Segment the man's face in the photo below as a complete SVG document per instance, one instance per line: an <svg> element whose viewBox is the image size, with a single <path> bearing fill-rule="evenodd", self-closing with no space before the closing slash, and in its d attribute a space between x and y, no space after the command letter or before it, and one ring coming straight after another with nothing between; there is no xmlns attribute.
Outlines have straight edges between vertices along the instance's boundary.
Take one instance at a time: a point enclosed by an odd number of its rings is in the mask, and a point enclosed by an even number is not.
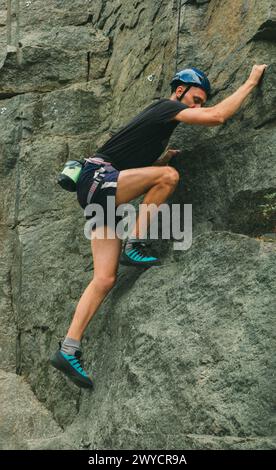
<svg viewBox="0 0 276 470"><path fill-rule="evenodd" d="M207 96L204 90L198 87L196 87L192 86L182 99L181 101L184 105L185 104L191 108L199 108L205 105L205 104L207 100ZM180 97L183 92L186 88L185 86L180 86L176 89L176 93L177 97Z"/></svg>

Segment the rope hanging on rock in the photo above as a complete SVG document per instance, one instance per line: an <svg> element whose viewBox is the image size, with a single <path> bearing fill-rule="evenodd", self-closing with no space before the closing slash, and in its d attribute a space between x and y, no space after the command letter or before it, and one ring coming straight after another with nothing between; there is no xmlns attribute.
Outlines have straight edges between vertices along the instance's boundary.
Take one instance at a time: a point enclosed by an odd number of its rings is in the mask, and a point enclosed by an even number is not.
<svg viewBox="0 0 276 470"><path fill-rule="evenodd" d="M176 51L176 60L175 69L175 73L177 72L178 64L179 46L180 27L181 12L182 8L182 0L179 0L178 11L178 16L177 33Z"/></svg>
<svg viewBox="0 0 276 470"><path fill-rule="evenodd" d="M181 14L182 6L182 0L179 0L178 3L178 13L177 18L178 16L177 25L177 32L176 51L175 70L175 74L177 71L178 65L179 49L179 45L180 27ZM154 81L156 77L155 74L149 74L151 75L147 76L147 80L150 82L152 82Z"/></svg>
<svg viewBox="0 0 276 470"><path fill-rule="evenodd" d="M7 0L7 46L10 46L11 44L11 0Z"/></svg>

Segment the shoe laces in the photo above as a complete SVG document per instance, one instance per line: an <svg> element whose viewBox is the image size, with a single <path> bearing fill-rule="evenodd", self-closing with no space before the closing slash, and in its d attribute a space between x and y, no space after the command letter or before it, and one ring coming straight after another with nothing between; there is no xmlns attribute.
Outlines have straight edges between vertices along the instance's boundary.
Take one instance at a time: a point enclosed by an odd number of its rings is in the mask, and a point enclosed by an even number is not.
<svg viewBox="0 0 276 470"><path fill-rule="evenodd" d="M78 362L83 371L84 371L84 361L82 358L81 360L82 352L81 350L76 350L74 356L75 358ZM93 376L96 376L96 372L94 370L93 372ZM60 350L61 348L61 342L59 342Z"/></svg>
<svg viewBox="0 0 276 470"><path fill-rule="evenodd" d="M129 246L127 243L126 247L126 251L135 250L139 256L140 255L146 258L149 254L149 249L148 245L144 242L140 242L140 241L138 242L129 242Z"/></svg>
<svg viewBox="0 0 276 470"><path fill-rule="evenodd" d="M82 358L81 360L82 352L80 350L76 350L74 356L78 362L79 366L83 369L81 370L84 370L84 362Z"/></svg>
<svg viewBox="0 0 276 470"><path fill-rule="evenodd" d="M84 367L83 358L82 360L80 359L82 355L82 352L80 350L76 350L74 354L75 355L71 355L77 360L79 364L83 371ZM61 343L59 340L59 348L61 349L62 344Z"/></svg>

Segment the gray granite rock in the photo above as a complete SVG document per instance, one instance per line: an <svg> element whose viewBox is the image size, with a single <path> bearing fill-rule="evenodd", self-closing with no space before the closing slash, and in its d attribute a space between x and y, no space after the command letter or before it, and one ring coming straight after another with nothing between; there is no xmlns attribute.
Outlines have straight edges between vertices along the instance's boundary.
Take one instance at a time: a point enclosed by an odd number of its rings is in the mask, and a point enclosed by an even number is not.
<svg viewBox="0 0 276 470"><path fill-rule="evenodd" d="M41 0L21 2L19 11L12 11L10 40L7 45L6 1L0 0L0 250L0 347L5 356L0 388L4 398L9 397L8 407L0 412L6 424L0 434L2 448L47 449L126 449L271 449L275 448L273 404L276 377L271 358L275 355L274 317L275 303L275 240L275 206L275 4L272 0L228 0L224 2L197 0L182 2L179 30L179 47L176 53L179 1L72 1ZM74 194L65 193L56 185L56 178L66 160L90 155L116 130L156 98L170 96L169 83L176 70L192 65L206 70L212 82L211 106L229 95L246 79L254 63L269 64L261 84L248 98L238 113L222 126L211 128L178 125L170 146L184 150L172 163L180 172L181 180L171 202L193 203L193 246L186 252L173 251L173 242L157 242L155 248L162 257L164 266L141 272L135 269L120 268L117 284L105 301L82 339L87 369L96 373L96 389L90 394L77 388L49 366L49 358L66 332L79 298L92 276L90 246L83 233L84 218Z"/></svg>
<svg viewBox="0 0 276 470"><path fill-rule="evenodd" d="M255 448L270 448L275 430L273 414L273 396L276 387L273 360L275 345L275 321L274 317L275 291L275 246L240 235L212 232L199 235L188 252L176 252L165 260L163 268L151 268L142 274L134 269L121 270L118 286L111 295L88 330L85 351L97 374L96 389L91 398L87 395L81 405L77 422L81 428L83 416L94 420L89 440L98 448L125 448L137 445L143 448L188 448L206 448L212 441L211 448ZM198 435L189 439L188 434ZM93 337L101 340L93 341Z"/></svg>
<svg viewBox="0 0 276 470"><path fill-rule="evenodd" d="M0 370L0 391L1 401L0 414L1 418L0 441L0 446L1 450L21 449L31 448L37 440L43 441L48 439L59 440L62 436L62 430L53 419L50 412L38 401L28 385L22 378L12 373L5 372Z"/></svg>

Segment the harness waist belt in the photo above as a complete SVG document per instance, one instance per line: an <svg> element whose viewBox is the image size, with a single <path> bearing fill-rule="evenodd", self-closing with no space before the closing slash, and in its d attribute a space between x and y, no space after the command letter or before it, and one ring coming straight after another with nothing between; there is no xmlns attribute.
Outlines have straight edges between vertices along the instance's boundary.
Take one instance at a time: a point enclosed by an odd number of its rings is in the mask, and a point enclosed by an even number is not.
<svg viewBox="0 0 276 470"><path fill-rule="evenodd" d="M102 164L107 165L111 165L111 163L106 161L102 158L98 157L90 157L86 159L85 160L85 165L89 163Z"/></svg>
<svg viewBox="0 0 276 470"><path fill-rule="evenodd" d="M106 172L110 172L114 171L114 169L110 163L102 160L97 163L101 167L95 171L92 184L89 190L87 198L87 205L89 205L90 204L92 199L100 189L102 185L104 178ZM96 163L94 158L92 158L86 163ZM94 160L93 162L90 160Z"/></svg>

